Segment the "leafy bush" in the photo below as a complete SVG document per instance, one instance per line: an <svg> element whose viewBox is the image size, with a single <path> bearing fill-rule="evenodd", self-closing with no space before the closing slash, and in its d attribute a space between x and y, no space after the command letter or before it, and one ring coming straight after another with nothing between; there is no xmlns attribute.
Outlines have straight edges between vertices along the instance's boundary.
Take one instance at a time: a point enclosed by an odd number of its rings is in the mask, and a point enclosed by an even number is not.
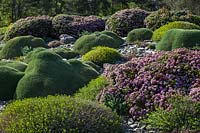
<svg viewBox="0 0 200 133"><path fill-rule="evenodd" d="M177 29L174 29L167 31L165 35L163 37L159 43L157 43L156 48L156 50L162 50L169 51L177 48L181 48L185 47L187 48L191 48L195 47L200 46L200 30L189 30Z"/></svg>
<svg viewBox="0 0 200 133"><path fill-rule="evenodd" d="M111 101L109 102L115 101L113 103L116 107L120 107L121 104L125 106L126 104L130 115L134 118L138 119L144 116L148 113L154 110L156 106L164 107L168 107L168 103L166 101L167 98L172 96L176 94L188 94L192 88L198 88L200 85L200 68L199 64L200 56L200 50L189 50L184 48L182 49L177 49L173 51L165 52L164 51L152 54L147 55L143 57L137 58L132 58L132 60L122 64L111 65L106 67L103 75L107 77L108 81L110 81L112 85L106 88L101 92L100 97L101 97L100 101L105 101L106 95L111 96ZM112 100L113 99L118 99L117 106L115 100Z"/></svg>
<svg viewBox="0 0 200 133"><path fill-rule="evenodd" d="M85 61L91 61L98 65L102 66L105 63L114 63L122 58L121 57L121 56L119 52L115 49L107 47L97 47L95 48L84 55L83 54L82 60Z"/></svg>
<svg viewBox="0 0 200 133"><path fill-rule="evenodd" d="M24 75L25 74L13 68L5 66L0 66L0 100L3 101L10 100L14 98L15 92L18 82Z"/></svg>
<svg viewBox="0 0 200 133"><path fill-rule="evenodd" d="M200 25L200 16L194 15L187 11L181 10L183 11L171 11L165 8L162 8L157 11L153 12L147 17L146 17L145 21L144 21L148 29L149 27L151 30L155 30L166 24L170 22L177 21L185 21L196 24L196 25Z"/></svg>
<svg viewBox="0 0 200 133"><path fill-rule="evenodd" d="M107 20L106 25L106 30L109 30L114 32L123 37L127 36L128 32L129 32L134 29L139 28L145 27L144 20L149 14L149 13L143 10L137 8L135 9L127 9L120 11L119 11L114 14Z"/></svg>
<svg viewBox="0 0 200 133"><path fill-rule="evenodd" d="M95 101L97 101L97 96L100 92L102 90L107 86L109 85L109 84L105 77L101 76L96 79L90 81L87 85L80 89L79 90L77 93L75 93L74 97L77 98L88 100Z"/></svg>
<svg viewBox="0 0 200 133"><path fill-rule="evenodd" d="M200 26L187 22L177 21L176 22L172 22L162 26L158 29L154 31L152 38L152 40L157 42L161 40L165 33L171 29L200 29Z"/></svg>
<svg viewBox="0 0 200 133"><path fill-rule="evenodd" d="M71 59L76 57L80 55L79 54L67 48L57 47L58 48L54 48L50 50L52 51L59 55L63 58L67 59Z"/></svg>
<svg viewBox="0 0 200 133"><path fill-rule="evenodd" d="M10 40L6 43L1 51L0 56L1 59L6 59L13 58L17 57L22 56L27 53L23 51L27 48L28 48L28 51L26 52L30 52L33 48L40 47L46 47L45 44L44 40L40 38L38 38L31 36L19 36L21 37L16 37Z"/></svg>
<svg viewBox="0 0 200 133"><path fill-rule="evenodd" d="M48 16L38 16L36 17L29 17L16 21L13 25L6 33L4 40L6 40L6 41L18 36L33 35L31 36L40 37L50 37L52 32L52 21L50 17Z"/></svg>
<svg viewBox="0 0 200 133"><path fill-rule="evenodd" d="M54 32L53 34L55 38L60 38L58 37L62 34L67 34L72 36L76 38L78 38L79 37L81 33L86 31L88 32L103 31L105 28L105 21L103 19L99 18L96 16L88 16L84 17L82 16L68 15L64 14L60 14L60 15L55 16L52 21L53 22L53 26Z"/></svg>
<svg viewBox="0 0 200 133"><path fill-rule="evenodd" d="M43 96L59 94L65 94L70 95L76 92L79 88L84 86L86 84L92 79L97 77L98 76L98 72L96 72L93 68L88 65L84 64L77 60L69 61L63 61L61 57L58 55L52 52L50 52L46 50L42 50L40 51L35 53L35 51L30 55L29 59L31 59L25 72L25 76L19 81L16 91L17 98L20 99L28 97L32 97Z"/></svg>
<svg viewBox="0 0 200 133"><path fill-rule="evenodd" d="M135 29L129 32L127 37L127 41L130 42L139 41L150 40L153 34L153 31L149 29L145 28L138 28L140 29Z"/></svg>
<svg viewBox="0 0 200 133"><path fill-rule="evenodd" d="M101 67L98 65L90 61L84 61L83 63L87 64L94 68L96 71L100 72L101 71Z"/></svg>
<svg viewBox="0 0 200 133"><path fill-rule="evenodd" d="M105 132L114 132L119 133L123 132L121 124L122 121L120 117L109 109L96 103L91 102L72 98L64 96L49 96L46 98L38 98L26 99L21 101L19 100L12 103L8 105L5 109L0 115L1 119L0 120L0 130L4 132L14 132L18 133L25 132L90 132L98 132L96 133Z"/></svg>
<svg viewBox="0 0 200 133"><path fill-rule="evenodd" d="M170 100L171 108L170 110L166 110L162 108L157 108L156 111L153 112L149 114L147 119L145 120L147 124L148 124L153 128L155 128L165 132L173 132L173 131L177 132L186 131L190 132L192 129L193 133L195 130L196 132L200 131L200 101L198 102L194 102L190 99L192 98L186 97L177 96L171 99Z"/></svg>
<svg viewBox="0 0 200 133"><path fill-rule="evenodd" d="M11 28L13 24L11 23L9 26L0 28L0 40L3 40L6 32Z"/></svg>
<svg viewBox="0 0 200 133"><path fill-rule="evenodd" d="M52 41L48 43L48 47L52 48L57 47L63 45L64 45L66 44L60 41L55 40L53 41Z"/></svg>
<svg viewBox="0 0 200 133"><path fill-rule="evenodd" d="M0 62L0 66L5 66L13 68L19 71L24 72L27 67L27 64L23 62L10 60L1 60Z"/></svg>
<svg viewBox="0 0 200 133"><path fill-rule="evenodd" d="M88 35L85 35L81 37L75 42L74 47L74 51L82 55L90 51L93 47L100 46L104 46L113 48L117 48L122 44L123 44L121 40L118 39L117 40L115 35L111 33L108 34L104 32L102 33L96 33Z"/></svg>

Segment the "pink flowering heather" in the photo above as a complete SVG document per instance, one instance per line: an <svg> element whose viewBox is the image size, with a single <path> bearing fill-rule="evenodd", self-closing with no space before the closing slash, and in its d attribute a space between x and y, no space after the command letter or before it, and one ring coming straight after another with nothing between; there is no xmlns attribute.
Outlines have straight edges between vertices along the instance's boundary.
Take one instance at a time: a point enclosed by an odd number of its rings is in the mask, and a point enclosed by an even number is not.
<svg viewBox="0 0 200 133"><path fill-rule="evenodd" d="M166 99L176 94L187 95L191 95L194 99L199 100L199 95L194 94L197 92L199 94L200 80L200 50L189 50L184 48L182 49L177 49L173 51L165 52L164 51L153 54L147 55L145 57L135 58L125 64L111 65L105 68L104 75L111 81L112 85L102 91L102 94L100 94L101 100L105 102L105 97L108 96L115 97L115 94L120 95L117 93L124 93L120 96L124 96L122 98L127 105L130 114L133 118L137 119L143 116L147 113L155 109L156 106L166 107L167 108L169 104L166 101Z"/></svg>

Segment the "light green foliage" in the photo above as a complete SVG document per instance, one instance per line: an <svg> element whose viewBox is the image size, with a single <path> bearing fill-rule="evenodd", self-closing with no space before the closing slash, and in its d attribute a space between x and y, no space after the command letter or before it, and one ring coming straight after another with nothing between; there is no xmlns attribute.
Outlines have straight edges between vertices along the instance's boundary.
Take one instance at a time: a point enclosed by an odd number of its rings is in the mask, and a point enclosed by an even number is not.
<svg viewBox="0 0 200 133"><path fill-rule="evenodd" d="M26 50L26 48L31 49L38 47L45 47L45 43L43 39L34 37L32 36L19 36L21 37L17 37L12 39L7 42L6 43L1 51L0 56L1 59L6 59L13 58L21 56L23 56L23 52L24 53L28 54L23 50Z"/></svg>
<svg viewBox="0 0 200 133"><path fill-rule="evenodd" d="M194 130L192 131L198 132L200 129L200 102L193 102L190 98L181 96L179 96L175 98L175 97L170 100L171 105L171 109L169 110L165 110L162 108L157 108L156 111L153 112L149 114L147 119L145 120L144 121L153 128L159 129L160 130L164 132L168 132L177 131L175 132L187 131Z"/></svg>
<svg viewBox="0 0 200 133"><path fill-rule="evenodd" d="M90 133L94 132L99 133L109 132L114 133L123 133L121 124L122 120L117 114L113 112L109 109L103 106L93 102L80 99L76 99L65 96L49 96L46 98L34 98L16 101L8 105L5 109L0 115L0 130L4 132L9 132L22 133L29 132L40 133L44 132L63 133L72 133L70 132L77 133L86 132Z"/></svg>
<svg viewBox="0 0 200 133"><path fill-rule="evenodd" d="M50 50L52 51L59 55L63 58L67 59L71 59L76 57L80 55L79 54L69 49L60 47L56 47L58 48L54 48Z"/></svg>
<svg viewBox="0 0 200 133"><path fill-rule="evenodd" d="M162 26L158 29L154 31L152 38L152 40L157 42L160 41L166 32L171 29L200 29L200 26L196 25L192 23L180 21L174 21L176 22L172 22Z"/></svg>
<svg viewBox="0 0 200 133"><path fill-rule="evenodd" d="M101 76L89 82L87 85L80 89L79 90L77 93L76 92L74 97L87 100L96 101L97 101L97 96L100 92L103 89L107 86L109 85L109 84L105 77Z"/></svg>
<svg viewBox="0 0 200 133"><path fill-rule="evenodd" d="M5 66L0 66L0 101L10 100L14 98L15 92L17 85L18 82L24 75L25 74L13 68Z"/></svg>
<svg viewBox="0 0 200 133"><path fill-rule="evenodd" d="M23 62L10 60L1 60L0 62L0 66L5 66L13 68L19 71L24 72L27 66L27 64Z"/></svg>
<svg viewBox="0 0 200 133"><path fill-rule="evenodd" d="M115 49L107 47L97 47L95 48L84 55L83 54L82 60L85 61L91 61L98 65L102 66L105 63L114 63L122 58L119 52Z"/></svg>
<svg viewBox="0 0 200 133"><path fill-rule="evenodd" d="M91 67L89 65L83 64L79 61L63 61L61 57L58 55L52 52L45 50L44 51L40 49L41 51L34 54L30 58L28 66L25 72L25 76L19 81L16 92L18 100L19 99L27 97L32 97L43 96L59 94L65 94L70 95L77 91L77 89L83 86L88 83L91 79L95 78L98 76L98 72L97 72Z"/></svg>
<svg viewBox="0 0 200 133"><path fill-rule="evenodd" d="M113 33L109 32L99 32L101 33L96 33L88 35L85 35L81 37L75 42L74 47L74 51L82 55L90 51L93 47L100 46L104 46L114 48L118 48L122 43L123 45L123 42L121 38L117 36Z"/></svg>
<svg viewBox="0 0 200 133"><path fill-rule="evenodd" d="M129 32L127 37L127 41L130 42L139 41L150 40L153 34L153 31L149 29L145 28L138 28L140 29L135 29Z"/></svg>
<svg viewBox="0 0 200 133"><path fill-rule="evenodd" d="M181 48L185 47L188 48L199 47L200 45L200 30L189 30L177 29L173 29L168 31L167 32L163 37L161 41L156 45L156 50L162 50L169 51L177 48Z"/></svg>

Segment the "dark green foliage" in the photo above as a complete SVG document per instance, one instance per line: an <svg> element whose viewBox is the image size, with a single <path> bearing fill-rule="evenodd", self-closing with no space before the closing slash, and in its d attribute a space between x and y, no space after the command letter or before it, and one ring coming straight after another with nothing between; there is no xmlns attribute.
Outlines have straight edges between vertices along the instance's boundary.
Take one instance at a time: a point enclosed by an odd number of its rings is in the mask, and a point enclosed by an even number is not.
<svg viewBox="0 0 200 133"><path fill-rule="evenodd" d="M69 49L60 47L56 47L58 48L54 48L50 50L52 51L59 55L63 58L67 59L71 59L79 56L79 54Z"/></svg>
<svg viewBox="0 0 200 133"><path fill-rule="evenodd" d="M41 47L37 47L39 48L36 48L32 51L28 53L25 57L24 62L28 64L33 58L35 56L37 56L35 55L39 53L39 52L47 50L48 49Z"/></svg>
<svg viewBox="0 0 200 133"><path fill-rule="evenodd" d="M5 66L13 68L19 71L24 72L27 67L27 64L23 62L10 60L1 60L0 62L0 66Z"/></svg>
<svg viewBox="0 0 200 133"><path fill-rule="evenodd" d="M18 82L23 76L25 74L13 68L5 66L0 66L0 101L10 100L13 99L17 85Z"/></svg>
<svg viewBox="0 0 200 133"><path fill-rule="evenodd" d="M200 25L200 16L194 15L191 13L187 11L182 10L180 11L171 11L165 8L162 8L157 11L153 12L147 17L146 16L145 23L148 29L149 28L153 30L155 30L166 24L170 22L177 21L185 21L196 24L196 25Z"/></svg>
<svg viewBox="0 0 200 133"><path fill-rule="evenodd" d="M41 51L34 54L32 52L32 57L30 56L29 64L25 72L25 76L19 81L16 92L18 100L19 99L27 97L32 97L43 96L59 94L65 94L70 95L74 93L79 88L83 86L88 83L91 79L95 78L99 75L98 74L93 68L88 65L83 64L79 61L73 61L67 62L62 60L62 58L58 55L52 52L41 50Z"/></svg>
<svg viewBox="0 0 200 133"><path fill-rule="evenodd" d="M74 97L87 100L96 101L97 101L97 96L100 92L102 90L107 86L109 85L109 84L105 77L100 76L100 77L89 82L87 85L80 89L79 90L77 93L76 92Z"/></svg>
<svg viewBox="0 0 200 133"><path fill-rule="evenodd" d="M199 132L200 130L200 102L193 102L189 97L177 96L179 97L175 97L169 100L171 105L171 109L169 110L165 110L162 108L157 108L156 111L153 112L149 114L147 119L144 121L148 124L153 128L159 129L159 130L164 132L168 132L177 131L175 132L188 131Z"/></svg>
<svg viewBox="0 0 200 133"><path fill-rule="evenodd" d="M13 38L18 36L22 36L31 35L37 37L50 37L52 32L52 22L50 17L48 16L40 16L36 17L29 17L16 21L13 25L7 32L4 39L5 40L7 41Z"/></svg>
<svg viewBox="0 0 200 133"><path fill-rule="evenodd" d="M33 48L40 47L45 47L45 43L43 39L34 37L32 36L19 36L21 37L17 37L10 40L6 43L1 51L0 56L1 59L5 58L6 59L13 58L17 57L22 56L28 52L30 52Z"/></svg>
<svg viewBox="0 0 200 133"><path fill-rule="evenodd" d="M89 65L95 69L96 71L100 72L101 68L101 67L91 61L84 61L84 63Z"/></svg>
<svg viewBox="0 0 200 133"><path fill-rule="evenodd" d="M74 51L82 55L90 51L93 47L100 46L104 46L113 48L117 48L121 45L123 44L121 38L119 41L119 37L117 40L116 37L114 34L110 33L106 32L108 33L102 32L104 33L99 32L101 33L96 33L88 35L85 35L81 37L75 42L74 47Z"/></svg>
<svg viewBox="0 0 200 133"><path fill-rule="evenodd" d="M149 29L145 28L138 28L140 29L135 29L129 32L127 37L127 41L130 42L139 41L150 40L153 34L153 31Z"/></svg>
<svg viewBox="0 0 200 133"><path fill-rule="evenodd" d="M127 36L128 32L129 32L134 29L139 28L145 27L144 20L149 14L149 13L143 10L137 8L135 9L128 9L122 10L117 12L108 19L106 23L106 30L109 30L114 32L123 37Z"/></svg>
<svg viewBox="0 0 200 133"><path fill-rule="evenodd" d="M178 48L184 48L182 47L191 48L196 47L200 45L200 30L189 30L177 29L173 29L171 30L170 30L164 35L162 39L156 46L156 50L163 50L168 51Z"/></svg>
<svg viewBox="0 0 200 133"><path fill-rule="evenodd" d="M172 22L162 26L158 29L154 31L152 38L152 40L157 42L160 41L167 31L171 29L196 29L200 30L200 26L196 25L192 23L180 21L174 21L176 22Z"/></svg>
<svg viewBox="0 0 200 133"><path fill-rule="evenodd" d="M122 57L119 52L115 49L107 47L97 47L95 48L84 55L83 54L82 60L85 61L91 61L98 65L102 66L105 63L116 63L116 61L119 61Z"/></svg>
<svg viewBox="0 0 200 133"><path fill-rule="evenodd" d="M106 132L115 133L123 133L122 124L122 120L117 114L113 112L109 109L103 106L93 102L80 99L76 99L64 96L49 96L46 98L34 98L26 99L21 101L19 100L12 103L8 105L5 109L0 115L0 130L4 132L13 132L17 133L28 132L43 133L41 132L64 133L94 133L92 132L101 133L108 133Z"/></svg>

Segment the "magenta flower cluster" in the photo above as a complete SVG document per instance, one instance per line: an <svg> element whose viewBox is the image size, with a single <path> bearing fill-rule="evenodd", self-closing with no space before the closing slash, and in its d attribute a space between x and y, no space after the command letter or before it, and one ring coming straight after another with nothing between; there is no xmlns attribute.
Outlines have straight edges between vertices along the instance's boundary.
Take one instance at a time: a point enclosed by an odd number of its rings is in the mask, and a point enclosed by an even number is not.
<svg viewBox="0 0 200 133"><path fill-rule="evenodd" d="M109 94L117 94L117 92L124 92L123 100L127 103L129 112L132 117L136 119L146 115L149 112L154 110L156 106L165 107L166 109L169 105L166 101L166 99L173 96L177 94L186 95L190 95L194 100L199 100L200 84L200 50L191 50L183 48L184 49L177 49L173 51L164 52L164 51L138 58L134 58L130 61L124 64L110 65L105 68L104 75L111 81L112 85L102 91L101 98ZM127 91L120 91L125 90ZM103 101L103 99L100 100Z"/></svg>

